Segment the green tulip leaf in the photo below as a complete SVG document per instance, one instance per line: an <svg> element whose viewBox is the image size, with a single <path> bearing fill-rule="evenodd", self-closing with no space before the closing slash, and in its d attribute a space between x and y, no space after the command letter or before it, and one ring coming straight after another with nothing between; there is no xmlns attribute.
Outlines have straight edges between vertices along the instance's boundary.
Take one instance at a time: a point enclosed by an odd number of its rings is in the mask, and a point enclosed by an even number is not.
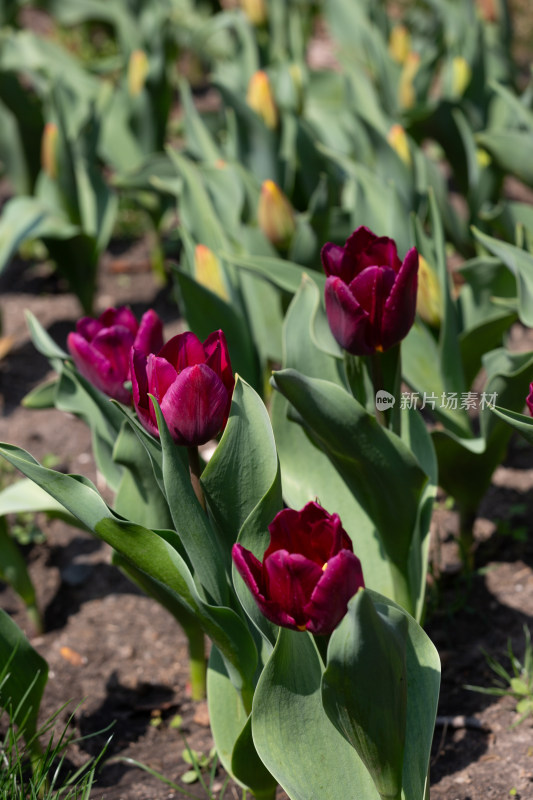
<svg viewBox="0 0 533 800"><path fill-rule="evenodd" d="M173 441L157 400L150 395L155 410L163 454L162 467L166 498L175 527L196 574L203 587L218 605L225 605L228 598L226 570L229 564L229 554L224 552L208 517L202 508L192 486L189 473L179 452L180 448Z"/></svg>
<svg viewBox="0 0 533 800"><path fill-rule="evenodd" d="M201 597L187 564L180 554L183 550L181 541L175 531L168 530L155 532L116 517L104 502L91 482L81 477L59 473L41 466L29 453L13 445L0 444L0 454L32 480L48 492L90 530L113 547L123 559L152 580L160 584L188 611L197 617L202 627L223 654L228 672L233 683L238 688L252 685L257 659L257 654L254 642L241 618L230 608L209 604Z"/></svg>
<svg viewBox="0 0 533 800"><path fill-rule="evenodd" d="M40 633L42 630L42 623L38 609L35 589L28 570L25 559L14 538L10 535L6 519L2 516L0 520L0 579L10 584L15 591L21 598L25 604L34 624Z"/></svg>
<svg viewBox="0 0 533 800"><path fill-rule="evenodd" d="M530 156L532 140L532 131L488 131L484 133L477 134L476 138L477 144L486 149L501 169L514 175L529 186L533 186L533 169Z"/></svg>
<svg viewBox="0 0 533 800"><path fill-rule="evenodd" d="M320 272L311 271L297 264L287 260L267 256L231 254L225 252L218 255L224 259L242 269L258 275L276 287L292 294L297 292L301 284L303 276L310 273L322 292L324 290L326 276Z"/></svg>
<svg viewBox="0 0 533 800"><path fill-rule="evenodd" d="M533 255L513 245L489 236L474 228L473 233L477 240L491 253L499 258L509 269L515 277L518 291L518 311L521 322L529 327L533 327Z"/></svg>
<svg viewBox="0 0 533 800"><path fill-rule="evenodd" d="M406 736L407 710L407 685L406 642L408 627L406 614L389 606L388 616L382 616L375 607L369 594L363 590L350 600L347 613L332 636L328 648L327 667L322 678L322 697L325 711L336 728L355 749L371 775L382 800L400 800Z"/></svg>
<svg viewBox="0 0 533 800"><path fill-rule="evenodd" d="M529 416L496 406L491 409L495 415L507 423L521 434L528 442L533 444L533 419Z"/></svg>
<svg viewBox="0 0 533 800"><path fill-rule="evenodd" d="M321 696L321 682L324 666L310 634L281 628L275 648L259 679L254 696L252 715L252 736L261 761L282 786L292 800L337 800L354 796L354 786L358 795L366 800L379 800L379 795L367 770L354 749L330 722L323 708Z"/></svg>
<svg viewBox="0 0 533 800"><path fill-rule="evenodd" d="M387 598L366 589L358 592L349 602L347 614L332 635L328 647L327 666L322 679L322 696L325 710L333 724L354 747L367 767L382 799L420 800L425 796L430 753L438 701L440 680L440 663L437 651L423 630L404 610Z"/></svg>
<svg viewBox="0 0 533 800"><path fill-rule="evenodd" d="M0 608L0 691L0 707L6 709L12 721L30 744L30 749L39 752L39 745L35 740L31 741L36 733L40 705L48 676L48 666L46 662L30 644L21 630L4 610Z"/></svg>

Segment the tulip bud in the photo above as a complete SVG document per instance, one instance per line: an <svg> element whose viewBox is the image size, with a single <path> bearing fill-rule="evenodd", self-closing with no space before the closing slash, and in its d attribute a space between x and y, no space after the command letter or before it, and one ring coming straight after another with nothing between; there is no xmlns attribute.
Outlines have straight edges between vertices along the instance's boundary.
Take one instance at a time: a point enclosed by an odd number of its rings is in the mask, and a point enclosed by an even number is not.
<svg viewBox="0 0 533 800"><path fill-rule="evenodd" d="M405 25L395 25L392 29L390 33L388 49L391 56L398 64L403 64L406 60L410 51L410 41L411 39L409 31Z"/></svg>
<svg viewBox="0 0 533 800"><path fill-rule="evenodd" d="M56 179L58 170L57 159L57 152L59 131L56 123L48 122L44 127L41 145L41 166L45 173L52 179Z"/></svg>
<svg viewBox="0 0 533 800"><path fill-rule="evenodd" d="M459 97L463 95L472 77L472 71L470 65L464 57L460 56L453 57L451 68L452 80L452 92L455 97Z"/></svg>
<svg viewBox="0 0 533 800"><path fill-rule="evenodd" d="M387 139L390 145L405 164L409 167L411 166L412 162L407 136L403 127L398 124L396 124L391 127Z"/></svg>
<svg viewBox="0 0 533 800"><path fill-rule="evenodd" d="M254 110L263 120L266 126L272 130L276 128L278 124L278 112L267 73L261 70L254 73L249 81L246 98L247 105Z"/></svg>
<svg viewBox="0 0 533 800"><path fill-rule="evenodd" d="M85 317L78 321L75 332L68 333L67 345L78 371L98 389L112 398L124 404L131 404L131 393L124 385L130 378L130 351L133 347L145 354L159 351L163 344L162 323L155 311L150 310L145 313L139 323L130 309L124 306L117 308L110 308L103 312L97 319Z"/></svg>
<svg viewBox="0 0 533 800"><path fill-rule="evenodd" d="M267 12L265 2L265 0L241 0L241 7L252 25L258 26L263 25L267 19Z"/></svg>
<svg viewBox="0 0 533 800"><path fill-rule="evenodd" d="M202 285L228 302L229 296L226 286L220 262L214 253L206 246L202 244L198 244L195 249L194 260L194 272L196 280Z"/></svg>
<svg viewBox="0 0 533 800"><path fill-rule="evenodd" d="M420 55L412 50L406 57L400 78L399 87L399 101L401 106L406 109L414 106L416 101L416 94L413 81L420 65Z"/></svg>
<svg viewBox="0 0 533 800"><path fill-rule="evenodd" d="M180 334L169 340L156 355L152 353L147 355L134 347L130 349L130 360L133 402L141 424L152 434L158 436L157 418L149 394L153 395L157 400L170 433L176 444L187 446L198 446L204 444L214 437L225 427L229 413L234 385L234 380L226 342L223 332L219 330L211 334L203 343L191 332Z"/></svg>
<svg viewBox="0 0 533 800"><path fill-rule="evenodd" d="M433 269L428 263L424 257L419 255L418 288L416 309L421 318L429 324L435 327L440 326L442 319L442 294L439 280L437 275Z"/></svg>
<svg viewBox="0 0 533 800"><path fill-rule="evenodd" d="M368 355L391 348L405 337L413 324L416 312L418 255L415 247L408 251L403 262L399 260L395 242L387 237L378 237L366 227L360 226L348 239L343 247L330 243L325 244L321 252L322 263L327 276L325 288L325 305L330 328L337 342L346 350L355 355Z"/></svg>
<svg viewBox="0 0 533 800"><path fill-rule="evenodd" d="M492 162L492 158L488 151L483 148L479 147L476 150L476 159L479 166L482 169L489 167Z"/></svg>
<svg viewBox="0 0 533 800"><path fill-rule="evenodd" d="M276 247L283 248L287 247L295 231L296 224L293 208L286 196L272 180L266 180L262 185L258 208L258 223L263 233Z"/></svg>
<svg viewBox="0 0 533 800"><path fill-rule="evenodd" d="M301 510L285 509L279 512L269 526L270 542L261 562L251 552L237 543L233 546L232 555L236 567L265 617L276 624L295 630L307 630L315 634L330 634L347 611L348 600L364 585L361 563L354 554L352 544L337 514L331 515L315 502L310 502Z"/></svg>
<svg viewBox="0 0 533 800"><path fill-rule="evenodd" d="M138 49L131 52L128 66L128 72L127 77L129 94L133 97L138 96L143 90L149 70L149 63L147 55L143 50Z"/></svg>

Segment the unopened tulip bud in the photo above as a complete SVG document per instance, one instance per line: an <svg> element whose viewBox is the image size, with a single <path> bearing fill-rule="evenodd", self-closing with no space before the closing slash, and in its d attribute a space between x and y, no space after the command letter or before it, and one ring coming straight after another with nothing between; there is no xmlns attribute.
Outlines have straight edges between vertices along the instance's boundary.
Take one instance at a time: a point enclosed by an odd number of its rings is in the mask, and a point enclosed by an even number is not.
<svg viewBox="0 0 533 800"><path fill-rule="evenodd" d="M428 263L423 256L419 256L418 287L416 308L418 313L423 320L434 327L440 326L442 319L442 294L439 280L437 275L433 269Z"/></svg>
<svg viewBox="0 0 533 800"><path fill-rule="evenodd" d="M415 319L417 291L417 277L419 262L417 250L413 248L408 251L402 263L399 259L395 242L387 236L379 237L362 225L353 232L343 247L332 243L326 243L321 252L322 263L327 276L325 287L325 305L329 324L336 341L346 350L354 355L369 355L387 350L400 342L408 333Z"/></svg>
<svg viewBox="0 0 533 800"><path fill-rule="evenodd" d="M210 248L202 244L198 244L195 249L194 258L194 272L196 280L202 285L218 296L227 301L229 297L224 278L220 261Z"/></svg>
<svg viewBox="0 0 533 800"><path fill-rule="evenodd" d="M492 162L492 158L488 151L483 148L478 147L476 150L476 159L478 164L480 168L484 169L488 167Z"/></svg>
<svg viewBox="0 0 533 800"><path fill-rule="evenodd" d="M149 69L149 64L147 54L142 50L133 50L130 56L128 67L128 88L129 94L133 97L138 96L144 88Z"/></svg>
<svg viewBox="0 0 533 800"><path fill-rule="evenodd" d="M404 63L399 85L399 99L400 103L403 108L410 108L414 106L416 101L416 94L413 81L420 65L420 55L412 50L408 55Z"/></svg>
<svg viewBox="0 0 533 800"><path fill-rule="evenodd" d="M454 96L459 97L463 95L472 77L472 71L470 65L463 56L455 56L452 61L452 92Z"/></svg>
<svg viewBox="0 0 533 800"><path fill-rule="evenodd" d="M403 64L406 60L410 51L410 41L411 39L409 31L404 25L397 25L392 28L390 35L388 48L390 56L398 63Z"/></svg>
<svg viewBox="0 0 533 800"><path fill-rule="evenodd" d="M294 211L288 199L278 186L271 180L266 180L262 185L258 209L258 224L265 235L276 247L286 247L290 242L296 227Z"/></svg>
<svg viewBox="0 0 533 800"><path fill-rule="evenodd" d="M387 137L388 142L400 158L407 166L411 166L412 161L407 136L404 128L398 124L394 124L391 128Z"/></svg>
<svg viewBox="0 0 533 800"><path fill-rule="evenodd" d="M49 122L44 127L41 145L41 166L45 173L52 179L57 178L57 164L58 128L55 123Z"/></svg>
<svg viewBox="0 0 533 800"><path fill-rule="evenodd" d="M246 99L247 104L262 118L266 126L271 129L275 129L278 124L278 112L267 73L261 70L254 73L251 78L248 87Z"/></svg>
<svg viewBox="0 0 533 800"><path fill-rule="evenodd" d="M267 19L267 14L265 0L241 0L241 7L252 25L258 26L263 25Z"/></svg>

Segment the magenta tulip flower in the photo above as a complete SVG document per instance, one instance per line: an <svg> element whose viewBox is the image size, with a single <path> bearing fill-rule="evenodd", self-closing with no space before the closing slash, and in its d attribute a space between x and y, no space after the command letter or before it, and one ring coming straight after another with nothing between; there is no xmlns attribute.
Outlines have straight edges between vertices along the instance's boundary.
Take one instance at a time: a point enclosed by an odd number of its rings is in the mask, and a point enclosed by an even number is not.
<svg viewBox="0 0 533 800"><path fill-rule="evenodd" d="M405 337L413 324L416 310L418 263L418 254L416 248L409 249L402 264L398 256L395 242L387 237L378 237L366 227L359 227L348 239L343 247L330 243L325 244L321 252L322 263L327 276L325 291L326 310L331 330L338 343L346 350L355 355L368 355L391 348Z"/></svg>
<svg viewBox="0 0 533 800"><path fill-rule="evenodd" d="M251 552L237 543L233 547L232 554L234 562L264 616L276 624L295 630L306 630L316 634L330 634L346 613L348 600L364 585L361 563L353 551L351 540L343 529L339 516L325 511L318 503L310 502L300 511L285 509L278 513L269 527L271 540L261 563Z"/></svg>
<svg viewBox="0 0 533 800"><path fill-rule="evenodd" d="M526 403L529 410L531 416L533 417L533 381L531 384L530 382L529 390L530 388L529 394L526 399Z"/></svg>
<svg viewBox="0 0 533 800"><path fill-rule="evenodd" d="M78 371L98 389L112 398L124 404L131 404L131 393L123 384L130 379L130 351L133 345L143 353L156 352L163 346L163 325L158 315L152 309L146 312L139 323L129 307L122 306L118 308L109 308L97 318L85 317L77 321L76 330L68 335L67 345Z"/></svg>
<svg viewBox="0 0 533 800"><path fill-rule="evenodd" d="M197 446L205 443L217 435L225 426L229 413L234 385L234 379L224 333L220 330L211 334L203 343L190 331L171 338L156 355L152 353L147 355L139 349L131 348L131 373L134 407L143 426L153 435L158 436L157 418L148 394L153 395L157 400L174 441L180 445Z"/></svg>

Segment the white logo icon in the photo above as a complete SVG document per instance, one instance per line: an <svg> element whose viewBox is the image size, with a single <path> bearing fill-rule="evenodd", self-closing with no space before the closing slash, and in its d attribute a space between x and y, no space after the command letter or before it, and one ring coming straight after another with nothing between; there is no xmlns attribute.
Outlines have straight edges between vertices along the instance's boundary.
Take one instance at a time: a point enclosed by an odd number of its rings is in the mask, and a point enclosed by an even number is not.
<svg viewBox="0 0 533 800"><path fill-rule="evenodd" d="M391 394L384 390L379 390L376 394L375 403L377 410L381 411L385 411L388 409L393 407L395 403L395 397Z"/></svg>

